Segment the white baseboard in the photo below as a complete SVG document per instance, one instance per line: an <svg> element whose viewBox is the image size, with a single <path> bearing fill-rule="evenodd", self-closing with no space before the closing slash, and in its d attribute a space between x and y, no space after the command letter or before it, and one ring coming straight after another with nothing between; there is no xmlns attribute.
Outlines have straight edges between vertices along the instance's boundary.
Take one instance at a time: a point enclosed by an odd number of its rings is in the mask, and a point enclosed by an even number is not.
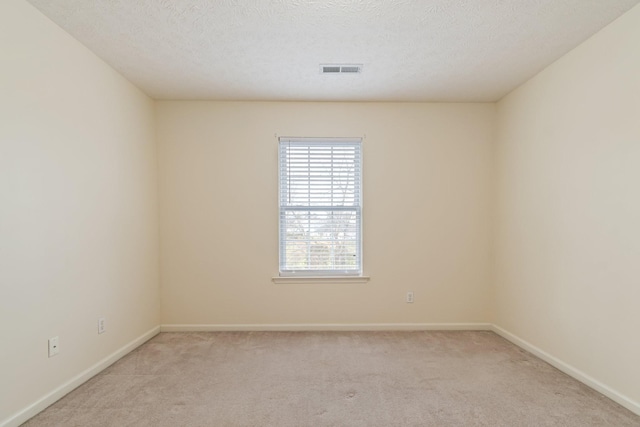
<svg viewBox="0 0 640 427"><path fill-rule="evenodd" d="M4 420L0 421L0 427L14 427L18 426L34 416L64 396L114 363L118 360L156 335L160 332L160 327L158 326L153 328L95 364L41 398L24 409Z"/></svg>
<svg viewBox="0 0 640 427"><path fill-rule="evenodd" d="M312 323L308 324L164 324L160 326L162 332L198 332L221 331L401 331L424 330L492 330L492 325L488 323L373 323L351 324L319 324Z"/></svg>
<svg viewBox="0 0 640 427"><path fill-rule="evenodd" d="M538 357L556 368L600 393L638 415L640 415L640 403L636 402L624 395L614 390L590 376L567 363L555 357L532 344L524 340L496 325L492 325L492 330L499 335L516 345Z"/></svg>

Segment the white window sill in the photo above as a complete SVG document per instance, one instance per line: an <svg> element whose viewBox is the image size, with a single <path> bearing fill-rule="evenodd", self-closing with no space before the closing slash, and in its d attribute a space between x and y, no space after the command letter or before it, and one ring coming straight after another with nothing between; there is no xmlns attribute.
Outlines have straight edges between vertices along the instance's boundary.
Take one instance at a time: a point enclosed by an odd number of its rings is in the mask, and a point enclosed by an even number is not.
<svg viewBox="0 0 640 427"><path fill-rule="evenodd" d="M370 280L370 276L280 276L276 277L272 277L272 281L277 284L292 283L365 283Z"/></svg>

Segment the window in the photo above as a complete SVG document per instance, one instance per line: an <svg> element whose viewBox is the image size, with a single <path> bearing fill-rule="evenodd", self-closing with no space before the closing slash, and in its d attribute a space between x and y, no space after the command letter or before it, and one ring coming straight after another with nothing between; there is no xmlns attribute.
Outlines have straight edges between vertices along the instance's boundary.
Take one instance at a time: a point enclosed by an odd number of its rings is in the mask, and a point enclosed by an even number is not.
<svg viewBox="0 0 640 427"><path fill-rule="evenodd" d="M279 176L280 276L317 276L362 275L361 238L361 139L305 138L279 138Z"/></svg>

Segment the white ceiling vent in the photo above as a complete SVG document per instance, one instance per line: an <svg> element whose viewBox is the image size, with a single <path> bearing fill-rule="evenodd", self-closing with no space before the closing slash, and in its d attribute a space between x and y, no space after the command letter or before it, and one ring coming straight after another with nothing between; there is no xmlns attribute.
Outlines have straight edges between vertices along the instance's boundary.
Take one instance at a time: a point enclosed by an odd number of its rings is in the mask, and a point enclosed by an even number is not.
<svg viewBox="0 0 640 427"><path fill-rule="evenodd" d="M362 64L320 64L320 72L323 74L347 74L362 73Z"/></svg>

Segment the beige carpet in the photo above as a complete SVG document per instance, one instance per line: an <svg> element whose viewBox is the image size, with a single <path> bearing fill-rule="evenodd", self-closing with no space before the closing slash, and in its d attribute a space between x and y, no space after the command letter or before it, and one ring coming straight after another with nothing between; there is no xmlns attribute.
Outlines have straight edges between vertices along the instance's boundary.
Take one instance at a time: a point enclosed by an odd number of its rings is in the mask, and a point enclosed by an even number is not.
<svg viewBox="0 0 640 427"><path fill-rule="evenodd" d="M639 417L491 332L270 332L162 333L53 405L24 425L31 427L43 426L373 426L640 426Z"/></svg>

